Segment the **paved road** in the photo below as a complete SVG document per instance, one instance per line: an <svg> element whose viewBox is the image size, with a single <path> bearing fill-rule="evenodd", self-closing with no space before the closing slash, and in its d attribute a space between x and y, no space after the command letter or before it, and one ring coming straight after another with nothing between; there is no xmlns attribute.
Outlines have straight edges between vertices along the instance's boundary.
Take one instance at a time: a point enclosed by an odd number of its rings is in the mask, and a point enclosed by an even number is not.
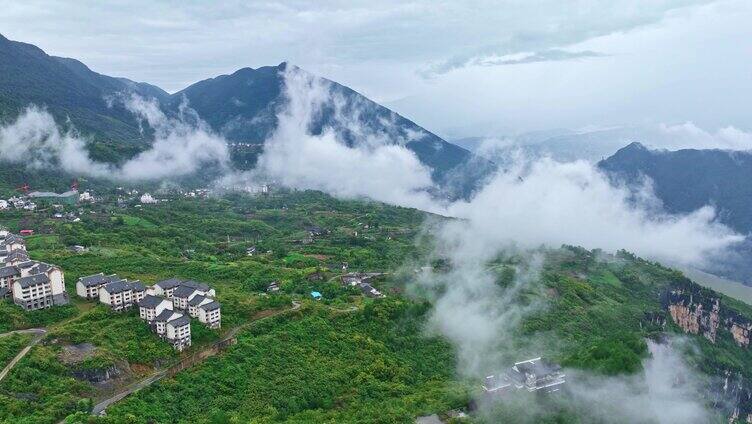
<svg viewBox="0 0 752 424"><path fill-rule="evenodd" d="M0 380L1 382L23 357L25 357L32 348L34 346L42 340L47 331L41 328L35 328L37 329L20 330L2 334L0 337L16 333L23 334L29 333L34 334L34 336L29 344L16 355L0 373Z"/></svg>
<svg viewBox="0 0 752 424"><path fill-rule="evenodd" d="M157 372L142 380L128 386L123 390L115 395L96 404L92 410L92 415L104 415L107 407L123 399L129 395L154 383L162 379L167 375L169 368ZM242 329L258 321L278 315L282 313L296 310L301 307L300 301L292 301L292 307L272 314L231 329L220 341L226 341L234 337ZM206 350L214 348L210 347ZM199 358L202 355L198 354Z"/></svg>

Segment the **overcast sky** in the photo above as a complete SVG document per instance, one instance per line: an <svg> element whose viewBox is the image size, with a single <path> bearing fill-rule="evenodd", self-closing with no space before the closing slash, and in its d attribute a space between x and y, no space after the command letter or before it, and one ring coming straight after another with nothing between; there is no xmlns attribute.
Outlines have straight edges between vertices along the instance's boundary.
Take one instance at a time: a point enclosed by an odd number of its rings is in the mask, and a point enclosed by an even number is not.
<svg viewBox="0 0 752 424"><path fill-rule="evenodd" d="M285 60L346 85L390 107L422 125L448 137L500 134L542 129L693 122L710 132L729 125L749 132L752 123L752 0L636 0L380 1L141 1L104 1L0 0L0 33L11 39L33 43L51 54L78 58L98 72L152 83L172 92L199 80L247 67L274 65Z"/></svg>

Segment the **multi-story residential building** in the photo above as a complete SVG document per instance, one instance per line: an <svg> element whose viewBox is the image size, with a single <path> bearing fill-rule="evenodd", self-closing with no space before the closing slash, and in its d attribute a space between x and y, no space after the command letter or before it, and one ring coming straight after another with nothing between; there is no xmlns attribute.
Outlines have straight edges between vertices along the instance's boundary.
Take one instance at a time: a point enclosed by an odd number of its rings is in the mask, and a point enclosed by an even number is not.
<svg viewBox="0 0 752 424"><path fill-rule="evenodd" d="M21 273L17 266L5 266L0 268L0 299L6 297L10 295L12 286L16 279L21 278Z"/></svg>
<svg viewBox="0 0 752 424"><path fill-rule="evenodd" d="M215 301L210 301L212 302L201 304L203 305L198 306L199 315L198 316L199 321L203 323L207 326L212 329L217 329L221 327L221 317L220 306L219 302Z"/></svg>
<svg viewBox="0 0 752 424"><path fill-rule="evenodd" d="M182 283L182 280L175 278L171 278L166 280L161 281L154 284L153 289L154 295L161 296L167 298L171 298L174 290Z"/></svg>
<svg viewBox="0 0 752 424"><path fill-rule="evenodd" d="M138 281L130 282L126 280L115 280L103 285L99 290L99 298L100 302L110 306L114 311L119 311L131 308L135 304L146 296L146 288Z"/></svg>
<svg viewBox="0 0 752 424"><path fill-rule="evenodd" d="M171 301L157 296L147 295L139 302L138 302L140 318L152 324L159 315L165 310L172 311L173 305Z"/></svg>
<svg viewBox="0 0 752 424"><path fill-rule="evenodd" d="M79 278L76 284L76 292L78 296L88 299L99 299L99 291L101 287L113 281L120 280L115 274L107 276L102 273L92 275Z"/></svg>
<svg viewBox="0 0 752 424"><path fill-rule="evenodd" d="M154 319L154 329L159 336L169 341L175 349L181 351L186 347L191 346L190 320L187 316L171 310L165 309Z"/></svg>
<svg viewBox="0 0 752 424"><path fill-rule="evenodd" d="M173 290L171 298L172 298L173 304L176 309L185 310L189 310L189 303L194 297L199 295L209 297L215 296L215 291L204 283L200 283L193 281L183 281L178 287Z"/></svg>
<svg viewBox="0 0 752 424"><path fill-rule="evenodd" d="M139 302L144 299L147 294L147 289L140 281L136 280L137 281L131 281L130 283L133 294L134 302Z"/></svg>
<svg viewBox="0 0 752 424"><path fill-rule="evenodd" d="M194 288L182 285L173 290L172 297L173 306L177 309L183 310L187 310L189 305L188 304L191 299L198 295L203 295L205 292L200 292Z"/></svg>
<svg viewBox="0 0 752 424"><path fill-rule="evenodd" d="M11 233L7 233L4 237L0 237L0 245L5 246L7 251L11 252L17 250L21 250L25 251L26 249L25 240L21 237Z"/></svg>
<svg viewBox="0 0 752 424"><path fill-rule="evenodd" d="M6 265L17 265L23 262L29 261L30 259L28 255L25 250L12 250L8 255L3 258L3 262Z"/></svg>
<svg viewBox="0 0 752 424"><path fill-rule="evenodd" d="M165 337L173 346L176 350L181 351L187 347L191 346L191 339L190 318L182 314L181 316L167 321L165 327Z"/></svg>
<svg viewBox="0 0 752 424"><path fill-rule="evenodd" d="M49 272L37 273L24 276L14 281L12 287L12 293L14 302L26 310L32 310L48 308L54 305L63 305L69 302L62 277L62 272L55 267L50 267Z"/></svg>
<svg viewBox="0 0 752 424"><path fill-rule="evenodd" d="M198 318L199 314L198 307L203 304L212 302L214 299L201 295L195 295L188 303L188 311L189 315L193 318Z"/></svg>

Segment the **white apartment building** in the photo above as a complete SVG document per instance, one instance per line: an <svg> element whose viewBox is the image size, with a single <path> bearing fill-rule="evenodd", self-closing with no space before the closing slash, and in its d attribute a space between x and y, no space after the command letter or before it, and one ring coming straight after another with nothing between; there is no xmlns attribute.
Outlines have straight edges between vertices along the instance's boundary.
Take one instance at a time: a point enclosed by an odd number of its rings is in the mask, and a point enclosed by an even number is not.
<svg viewBox="0 0 752 424"><path fill-rule="evenodd" d="M169 341L175 349L181 351L186 347L191 346L190 320L187 316L171 310L165 309L154 319L154 329L159 336Z"/></svg>
<svg viewBox="0 0 752 424"><path fill-rule="evenodd" d="M129 282L126 280L117 280L106 284L99 289L99 301L109 306L116 311L120 311L131 308L136 303L144 298L146 294L146 289L139 281Z"/></svg>
<svg viewBox="0 0 752 424"><path fill-rule="evenodd" d="M9 252L19 250L26 251L25 240L21 237L17 235L11 233L7 233L4 238L0 236L0 245L5 246Z"/></svg>
<svg viewBox="0 0 752 424"><path fill-rule="evenodd" d="M106 276L102 273L92 275L79 278L76 284L76 291L77 295L86 299L99 299L99 291L101 287L113 281L121 280L115 275Z"/></svg>
<svg viewBox="0 0 752 424"><path fill-rule="evenodd" d="M179 279L175 278L165 280L161 281L154 284L152 288L153 294L157 296L161 296L167 298L171 298L174 291L183 281Z"/></svg>
<svg viewBox="0 0 752 424"><path fill-rule="evenodd" d="M191 345L191 339L190 318L182 314L180 317L167 321L165 328L165 337L173 346L176 350L181 351Z"/></svg>
<svg viewBox="0 0 752 424"><path fill-rule="evenodd" d="M28 272L21 271L21 277L14 281L12 287L13 302L27 310L34 310L48 308L54 305L63 305L69 302L67 294L65 290L63 274L59 268L44 264L39 264L39 266L28 268ZM41 269L45 270L37 273L33 271L40 271Z"/></svg>
<svg viewBox="0 0 752 424"><path fill-rule="evenodd" d="M147 295L139 302L138 302L140 318L151 324L164 310L172 311L173 305L171 301L157 296Z"/></svg>
<svg viewBox="0 0 752 424"><path fill-rule="evenodd" d="M221 327L221 317L220 306L219 302L215 301L210 301L212 302L201 304L198 308L199 315L198 316L199 321L204 324L208 327L212 329L217 329Z"/></svg>

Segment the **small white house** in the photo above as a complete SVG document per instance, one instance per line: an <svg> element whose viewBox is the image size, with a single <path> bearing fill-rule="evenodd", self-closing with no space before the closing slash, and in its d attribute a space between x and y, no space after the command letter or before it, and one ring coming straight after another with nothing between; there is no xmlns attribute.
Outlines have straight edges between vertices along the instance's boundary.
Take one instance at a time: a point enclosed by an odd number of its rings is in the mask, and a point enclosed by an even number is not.
<svg viewBox="0 0 752 424"><path fill-rule="evenodd" d="M80 193L79 197L79 201L84 202L94 202L94 197L87 191L83 191L85 192Z"/></svg>
<svg viewBox="0 0 752 424"><path fill-rule="evenodd" d="M0 210L5 210L9 208L9 204L8 201L4 200L5 199L0 199Z"/></svg>

